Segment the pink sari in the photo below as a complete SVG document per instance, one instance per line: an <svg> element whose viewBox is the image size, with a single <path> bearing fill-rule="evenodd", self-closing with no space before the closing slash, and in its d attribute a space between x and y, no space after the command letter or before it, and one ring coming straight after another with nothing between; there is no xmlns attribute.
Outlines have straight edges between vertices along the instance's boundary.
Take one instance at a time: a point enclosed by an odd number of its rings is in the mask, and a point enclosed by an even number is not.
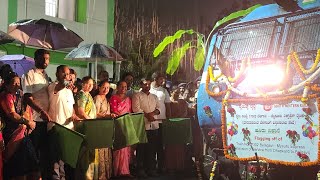
<svg viewBox="0 0 320 180"><path fill-rule="evenodd" d="M113 151L113 160L114 176L117 176L130 175L129 165L131 152L130 147L126 147L121 149ZM123 114L132 112L131 105L131 100L128 96L123 100L118 96L117 95L113 95L112 97L111 95L110 102L111 112L116 112L120 114L121 115Z"/></svg>

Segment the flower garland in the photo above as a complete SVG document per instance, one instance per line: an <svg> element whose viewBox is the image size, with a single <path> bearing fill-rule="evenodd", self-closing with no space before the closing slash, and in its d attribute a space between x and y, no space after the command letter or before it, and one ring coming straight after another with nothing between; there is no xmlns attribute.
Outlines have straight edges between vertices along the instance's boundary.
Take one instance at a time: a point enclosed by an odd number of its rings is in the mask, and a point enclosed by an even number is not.
<svg viewBox="0 0 320 180"><path fill-rule="evenodd" d="M320 49L317 50L317 55L315 61L310 69L306 70L301 63L301 62L298 56L297 52L293 52L292 54L295 59L295 62L298 64L299 68L305 75L310 74L314 72L318 66L318 65L320 58Z"/></svg>
<svg viewBox="0 0 320 180"><path fill-rule="evenodd" d="M302 71L299 67L299 65L295 62L297 61L293 61L293 64L294 68L297 72L300 78L300 79L305 80L305 77ZM286 75L289 76L290 65L292 61L292 56L290 53L287 57L287 64L286 71Z"/></svg>
<svg viewBox="0 0 320 180"><path fill-rule="evenodd" d="M212 97L216 97L221 96L226 93L226 91L222 91L218 93L213 92L209 90L209 87L210 77L209 73L207 73L206 82L205 91L206 89L207 94L211 96Z"/></svg>
<svg viewBox="0 0 320 180"><path fill-rule="evenodd" d="M215 161L214 161L212 169L211 168L210 179L208 180L213 180L214 176L215 176L215 172L217 164L218 164L217 160Z"/></svg>
<svg viewBox="0 0 320 180"><path fill-rule="evenodd" d="M241 96L244 96L250 98L260 98L265 96L268 97L274 97L278 96L294 94L296 92L300 90L305 87L306 82L311 82L317 78L320 74L320 67L316 72L311 75L305 80L296 85L293 86L288 89L284 90L279 90L262 94L257 93L255 94L249 94L245 92L239 90L233 87L233 86L230 82L226 81L224 81L228 87L228 89L237 94ZM209 91L208 86L209 88L210 77L207 77L206 84L206 90L209 95L214 97L219 96L224 94L224 92L216 93Z"/></svg>
<svg viewBox="0 0 320 180"><path fill-rule="evenodd" d="M250 60L249 58L247 59L242 60L240 71L236 76L232 78L233 77L228 77L229 82L233 82L232 83L237 81L244 73L247 68L250 67L251 63L250 65Z"/></svg>
<svg viewBox="0 0 320 180"><path fill-rule="evenodd" d="M306 82L305 88L304 88L301 100L304 104L305 103L308 101L308 96L307 98L308 94L308 93L310 89L310 83L308 82Z"/></svg>
<svg viewBox="0 0 320 180"><path fill-rule="evenodd" d="M311 91L320 92L320 86L319 88L317 84L313 84L315 85L310 86Z"/></svg>
<svg viewBox="0 0 320 180"><path fill-rule="evenodd" d="M225 157L229 159L234 160L246 161L255 160L256 158L255 156L246 158L239 158L234 156L230 156L228 153L227 148L226 132L227 128L226 123L226 109L225 111L226 106L222 104L221 113L222 137L224 150ZM267 158L261 157L259 157L259 159L267 161L269 163L278 164L282 164L288 166L300 166L304 167L318 165L320 161L320 141L318 141L318 156L317 161L313 162L289 162L276 160L272 160ZM231 99L227 101L237 103L242 102L257 102L261 103L261 101L265 102L276 101L281 101L296 100L301 98L301 96L285 96L287 97L272 98L268 98L262 99L264 98L256 99ZM310 94L312 95L308 95L308 98L312 99L316 98L317 104L318 112L320 112L320 99L317 94ZM320 123L320 117L319 115L318 120Z"/></svg>
<svg viewBox="0 0 320 180"><path fill-rule="evenodd" d="M213 68L210 64L208 67L208 72L210 76L210 79L214 82L215 82L224 74L220 73L218 76L214 77Z"/></svg>

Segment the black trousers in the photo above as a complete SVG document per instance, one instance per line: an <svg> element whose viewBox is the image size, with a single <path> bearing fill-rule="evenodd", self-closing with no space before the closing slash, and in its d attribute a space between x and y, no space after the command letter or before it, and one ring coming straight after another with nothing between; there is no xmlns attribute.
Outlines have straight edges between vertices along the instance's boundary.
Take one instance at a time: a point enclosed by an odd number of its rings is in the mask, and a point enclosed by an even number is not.
<svg viewBox="0 0 320 180"><path fill-rule="evenodd" d="M162 134L162 123L159 123L159 127L158 132L156 148L157 160L158 165L157 166L158 170L161 171L165 168L164 162L165 160L164 154L164 150Z"/></svg>
<svg viewBox="0 0 320 180"><path fill-rule="evenodd" d="M35 148L39 161L40 168L42 179L46 179L48 176L48 171L49 157L48 150L49 146L48 139L47 126L47 122L36 122L36 126L35 128L30 135L31 140Z"/></svg>
<svg viewBox="0 0 320 180"><path fill-rule="evenodd" d="M136 151L137 155L137 161L138 171L141 170L149 171L154 171L156 168L156 148L158 136L158 130L146 130L147 137L148 139L148 143L138 144L137 147Z"/></svg>

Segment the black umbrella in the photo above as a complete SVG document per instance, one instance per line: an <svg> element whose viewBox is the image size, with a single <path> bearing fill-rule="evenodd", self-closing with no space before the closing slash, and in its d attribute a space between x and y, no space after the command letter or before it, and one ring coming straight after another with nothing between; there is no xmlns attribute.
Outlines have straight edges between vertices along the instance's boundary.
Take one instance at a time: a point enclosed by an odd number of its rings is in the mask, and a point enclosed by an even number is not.
<svg viewBox="0 0 320 180"><path fill-rule="evenodd" d="M6 33L0 30L0 44L4 44L13 42L15 39Z"/></svg>
<svg viewBox="0 0 320 180"><path fill-rule="evenodd" d="M37 20L28 19L24 20L21 20L14 23L10 24L8 30L8 34L24 43L24 44L34 46L51 49L61 49L66 48L77 47L83 40L81 37L71 30L70 30L60 23L49 21L50 20L41 19Z"/></svg>

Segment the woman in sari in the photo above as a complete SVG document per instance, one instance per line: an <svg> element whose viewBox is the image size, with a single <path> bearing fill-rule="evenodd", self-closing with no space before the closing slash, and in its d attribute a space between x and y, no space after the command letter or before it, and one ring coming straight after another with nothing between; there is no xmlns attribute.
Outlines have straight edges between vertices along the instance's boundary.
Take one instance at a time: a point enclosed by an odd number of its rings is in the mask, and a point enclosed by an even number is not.
<svg viewBox="0 0 320 180"><path fill-rule="evenodd" d="M110 105L106 97L109 91L110 85L108 81L109 80L104 80L99 83L98 88L98 95L94 96L94 100L97 112L97 118L113 118L117 116L116 114L110 112ZM112 153L111 148L100 148L102 149L98 149L99 159L99 165L98 172L99 180L106 180L111 178L112 174Z"/></svg>
<svg viewBox="0 0 320 180"><path fill-rule="evenodd" d="M78 93L76 97L77 103L77 109L79 117L83 119L92 119L96 118L96 110L94 102L92 97L90 93L93 87L93 79L89 76L87 76L82 79L82 88Z"/></svg>
<svg viewBox="0 0 320 180"><path fill-rule="evenodd" d="M0 95L0 102L1 118L4 123L5 121L5 127L3 130L3 136L6 147L4 154L4 179L28 179L32 180L39 179L40 175L38 169L38 165L35 150L29 137L28 136L35 127L35 123L32 119L32 115L31 108L28 106L25 108L22 103L22 93L20 89L20 79L16 73L11 72L4 78L5 80L3 86L4 88Z"/></svg>
<svg viewBox="0 0 320 180"><path fill-rule="evenodd" d="M131 105L131 100L130 98L126 96L127 88L127 83L124 81L119 81L117 84L117 90L116 94L111 96L110 100L111 112L112 112L118 115L122 115L126 113L130 113L132 112ZM130 147L125 147L118 150L114 150L113 153L113 160L114 176L119 177L117 176L122 176L133 177L130 173L129 166L131 150Z"/></svg>
<svg viewBox="0 0 320 180"><path fill-rule="evenodd" d="M76 103L77 115L82 119L95 119L97 114L96 112L96 108L92 97L90 93L93 87L93 79L89 76L87 76L82 78L82 88L78 93L76 97ZM96 171L98 168L98 164L97 159L98 155L98 151L97 149L93 150L86 149L83 153L84 153L82 157L83 159L80 160L80 172L77 172L77 176L79 176L75 179L82 179L84 178L90 180L99 178L98 177L98 171Z"/></svg>

